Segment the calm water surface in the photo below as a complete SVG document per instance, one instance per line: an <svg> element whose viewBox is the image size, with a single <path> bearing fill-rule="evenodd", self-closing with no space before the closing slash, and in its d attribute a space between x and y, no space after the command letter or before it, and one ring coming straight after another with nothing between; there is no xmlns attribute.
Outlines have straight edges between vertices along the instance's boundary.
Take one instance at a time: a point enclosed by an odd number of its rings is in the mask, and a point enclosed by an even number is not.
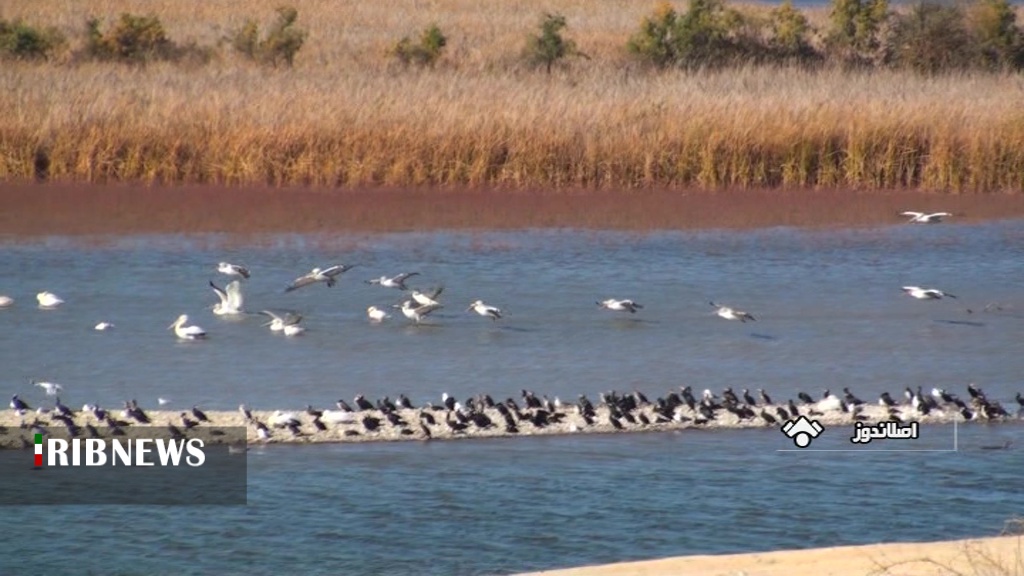
<svg viewBox="0 0 1024 576"><path fill-rule="evenodd" d="M128 397L154 408L157 397L171 398L172 407L234 408L243 401L258 409L326 406L338 398L408 394L418 405L449 392L460 398L486 392L496 397L517 396L522 387L565 399L615 388L661 394L684 383L699 388L764 388L777 399L848 386L867 400L908 386L945 387L961 395L972 380L1009 406L1023 384L1024 299L1021 289L1024 221L974 225L908 226L839 231L669 232L638 234L563 231L407 234L323 237L130 237L92 245L66 238L0 245L0 292L17 298L14 308L0 312L0 361L8 394L19 393L34 406L44 399L30 378L62 383L65 403L115 406ZM671 555L990 535L1024 507L1019 477L1024 451L980 449L1022 437L1019 424L960 426L957 451L899 453L777 452L793 445L775 429L351 446L265 447L249 454L249 506L242 508L5 508L7 532L0 542L0 574L167 573L490 574ZM248 264L254 276L245 286L248 309L290 308L304 312L309 333L293 340L271 334L256 316L235 321L214 317L208 308L217 299L207 285L219 260ZM364 284L366 278L420 270L417 286L445 285L444 308L429 326L412 327L400 316L376 327L365 322L365 307L395 304L399 293ZM283 286L309 268L336 263L358 263L334 289L318 285L283 295ZM210 332L207 342L180 343L164 328L183 312ZM898 290L908 284L941 287L959 299L919 303ZM744 325L713 317L711 299L749 310L759 321ZM634 317L600 311L595 300L631 297L647 307ZM926 427L916 447L951 451L953 429ZM503 308L507 319L495 324L464 311L476 297ZM36 310L33 294L50 289L68 302L57 311ZM848 447L849 431L828 430L814 447ZM111 333L91 330L101 319L118 325ZM999 312L981 312L989 302L1002 305Z"/></svg>

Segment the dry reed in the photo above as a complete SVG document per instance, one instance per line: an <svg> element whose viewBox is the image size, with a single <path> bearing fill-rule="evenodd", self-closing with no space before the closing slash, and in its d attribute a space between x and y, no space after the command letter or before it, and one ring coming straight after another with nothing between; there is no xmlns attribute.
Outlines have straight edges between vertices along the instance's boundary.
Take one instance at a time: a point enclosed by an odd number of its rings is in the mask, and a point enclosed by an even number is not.
<svg viewBox="0 0 1024 576"><path fill-rule="evenodd" d="M481 7L472 0L353 2L296 1L300 26L311 32L292 69L271 69L244 62L224 47L215 62L199 67L166 63L135 67L106 63L11 63L0 68L0 180L21 180L44 176L55 181L197 183L337 186L394 185L493 185L517 187L631 188L652 186L906 188L955 191L1020 191L1024 184L1024 80L1020 75L970 74L924 77L905 72L749 68L696 73L648 71L630 60L623 46L654 3L518 0ZM123 12L158 15L172 39L211 45L250 16L269 22L278 1L188 3L138 0L104 0L89 4L11 0L0 11L0 17L59 27L70 35L81 34L87 16L112 18ZM525 67L519 58L527 34L535 30L543 12L560 12L568 18L568 34L591 59L576 60L549 77ZM436 21L450 42L435 70L415 70L397 66L386 51L398 39ZM811 20L822 22L826 9L817 9Z"/></svg>

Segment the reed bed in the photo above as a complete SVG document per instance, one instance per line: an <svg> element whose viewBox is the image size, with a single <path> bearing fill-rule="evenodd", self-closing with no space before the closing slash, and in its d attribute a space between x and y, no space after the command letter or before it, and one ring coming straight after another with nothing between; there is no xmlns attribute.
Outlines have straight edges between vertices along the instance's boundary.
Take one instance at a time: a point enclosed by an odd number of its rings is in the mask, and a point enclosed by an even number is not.
<svg viewBox="0 0 1024 576"><path fill-rule="evenodd" d="M623 45L654 5L618 0L595 4L581 0L520 0L481 7L469 0L359 3L293 2L309 35L292 68L268 68L246 62L223 47L214 61L201 67L159 62L141 67L91 62L3 63L0 74L0 181L44 178L56 181L303 185L333 187L433 185L539 188L739 187L906 188L960 192L1020 191L1024 182L1024 76L979 73L925 77L906 72L760 67L694 72L649 70L630 60ZM172 39L212 45L250 16L269 21L277 3L261 0L245 3L106 0L87 4L13 0L0 9L0 17L61 28L74 42L88 16L114 17L123 12L158 15ZM591 59L574 59L550 75L526 67L520 56L526 35L535 30L543 12L562 12L570 23L567 33ZM435 22L450 37L448 50L434 69L405 68L386 55L389 45ZM823 21L826 9L816 9L811 21Z"/></svg>

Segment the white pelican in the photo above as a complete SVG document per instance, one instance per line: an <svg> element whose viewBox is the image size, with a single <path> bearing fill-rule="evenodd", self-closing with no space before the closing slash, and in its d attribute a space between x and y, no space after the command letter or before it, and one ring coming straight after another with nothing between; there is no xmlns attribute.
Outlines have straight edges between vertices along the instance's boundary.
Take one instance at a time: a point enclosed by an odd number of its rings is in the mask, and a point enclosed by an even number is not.
<svg viewBox="0 0 1024 576"><path fill-rule="evenodd" d="M367 308L367 315L370 320L377 323L382 322L386 318L391 317L385 311L375 306L371 306Z"/></svg>
<svg viewBox="0 0 1024 576"><path fill-rule="evenodd" d="M268 420L271 425L275 427L284 427L292 425L300 425L301 423L292 412L287 413L277 410L273 414Z"/></svg>
<svg viewBox="0 0 1024 576"><path fill-rule="evenodd" d="M634 314L639 309L643 309L642 305L628 299L623 300L611 299L607 299L596 303L597 305L602 307L602 308L614 311L627 311Z"/></svg>
<svg viewBox="0 0 1024 576"><path fill-rule="evenodd" d="M100 322L95 325L94 329L98 331L103 331L115 328L115 326L112 322Z"/></svg>
<svg viewBox="0 0 1024 576"><path fill-rule="evenodd" d="M290 292L311 284L318 282L325 282L328 287L333 287L336 283L336 277L354 267L354 265L337 265L324 269L314 268L307 274L295 279L285 290L285 292Z"/></svg>
<svg viewBox="0 0 1024 576"><path fill-rule="evenodd" d="M419 275L418 271L417 272L402 273L390 278L386 276L382 276L378 278L366 281L366 283L373 285L376 284L388 288L396 288L402 290L407 290L408 288L405 284L405 280L413 276Z"/></svg>
<svg viewBox="0 0 1024 576"><path fill-rule="evenodd" d="M0 308L5 308L10 306L14 304L14 299L8 296L4 295L0 295Z"/></svg>
<svg viewBox="0 0 1024 576"><path fill-rule="evenodd" d="M61 385L56 383L44 382L33 381L32 382L33 385L38 386L44 389L47 396L55 396L63 389Z"/></svg>
<svg viewBox="0 0 1024 576"><path fill-rule="evenodd" d="M262 310L261 314L268 316L272 319L262 325L269 326L271 331L284 331L286 327L299 324L302 320L302 316L293 312L278 313L270 310Z"/></svg>
<svg viewBox="0 0 1024 576"><path fill-rule="evenodd" d="M200 327L195 325L187 326L185 324L188 320L188 316L182 313L175 322L170 325L167 329L173 329L177 337L184 340L191 340L202 339L206 337L206 332Z"/></svg>
<svg viewBox="0 0 1024 576"><path fill-rule="evenodd" d="M904 211L900 215L910 217L909 223L921 223L928 224L941 222L943 218L953 216L953 214L946 212L927 213L912 211Z"/></svg>
<svg viewBox="0 0 1024 576"><path fill-rule="evenodd" d="M209 283L210 286L220 298L220 302L213 306L213 313L219 315L235 315L243 313L244 298L241 291L241 283L238 279L228 283L224 290L220 288L211 281Z"/></svg>
<svg viewBox="0 0 1024 576"><path fill-rule="evenodd" d="M401 305L395 305L396 308L400 308L403 313L409 320L414 320L418 325L427 315L443 307L438 303L414 306L412 301L408 300L404 300Z"/></svg>
<svg viewBox="0 0 1024 576"><path fill-rule="evenodd" d="M750 314L746 312L717 304L713 302L708 302L711 306L716 307L716 314L721 317L728 320L738 320L745 323L748 320L755 321L756 319Z"/></svg>
<svg viewBox="0 0 1024 576"><path fill-rule="evenodd" d="M65 302L60 298L51 292L45 291L37 294L36 297L40 308L47 309L55 308Z"/></svg>
<svg viewBox="0 0 1024 576"><path fill-rule="evenodd" d="M225 262L220 262L217 269L221 273L230 276L240 277L246 279L250 279L250 271L246 267Z"/></svg>
<svg viewBox="0 0 1024 576"><path fill-rule="evenodd" d="M501 311L499 308L485 304L482 300L476 300L467 308L467 312L471 310L484 317L490 317L494 321L502 317Z"/></svg>
<svg viewBox="0 0 1024 576"><path fill-rule="evenodd" d="M296 324L284 325L282 332L286 336L296 336L301 334L305 332L305 328Z"/></svg>
<svg viewBox="0 0 1024 576"><path fill-rule="evenodd" d="M445 286L440 286L425 293L414 289L410 294L411 298L417 303L423 306L440 306L440 303L437 299L439 295L443 292Z"/></svg>
<svg viewBox="0 0 1024 576"><path fill-rule="evenodd" d="M324 423L351 423L356 421L356 417L355 413L342 410L332 410L328 409L324 410L321 418Z"/></svg>
<svg viewBox="0 0 1024 576"><path fill-rule="evenodd" d="M915 286L905 286L900 289L910 296L916 299L942 299L943 297L956 298L955 295L936 289L927 289Z"/></svg>

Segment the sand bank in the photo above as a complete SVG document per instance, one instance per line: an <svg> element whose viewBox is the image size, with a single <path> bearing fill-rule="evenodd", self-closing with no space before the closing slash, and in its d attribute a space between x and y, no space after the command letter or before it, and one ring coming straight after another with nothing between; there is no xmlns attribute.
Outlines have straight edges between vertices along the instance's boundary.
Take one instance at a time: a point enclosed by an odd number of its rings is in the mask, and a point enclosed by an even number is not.
<svg viewBox="0 0 1024 576"><path fill-rule="evenodd" d="M218 233L242 234L297 233L394 232L445 229L478 229L568 228L643 231L670 229L728 228L735 229L780 226L820 226L831 227L901 225L907 220L897 214L905 210L953 212L950 222L969 222L997 218L1024 217L1024 194L951 195L901 191L808 190L702 190L697 188L596 191L545 190L527 191L456 188L371 189L237 188L210 186L154 187L119 185L3 184L4 211L0 211L0 235L11 236Z"/></svg>
<svg viewBox="0 0 1024 576"><path fill-rule="evenodd" d="M1024 556L1021 536L1000 537L923 543L894 543L743 554L690 556L557 570L534 573L528 576L665 576L945 576L961 575L984 576L1018 576L1024 573Z"/></svg>

